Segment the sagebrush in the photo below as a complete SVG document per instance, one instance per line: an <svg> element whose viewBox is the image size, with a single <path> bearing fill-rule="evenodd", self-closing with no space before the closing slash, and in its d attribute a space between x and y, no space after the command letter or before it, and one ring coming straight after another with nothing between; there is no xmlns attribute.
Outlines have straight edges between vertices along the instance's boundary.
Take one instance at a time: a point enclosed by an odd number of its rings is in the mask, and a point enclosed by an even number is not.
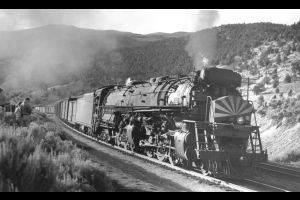
<svg viewBox="0 0 300 200"><path fill-rule="evenodd" d="M106 175L106 173L100 170L98 166L94 164L85 156L84 152L79 149L71 142L66 140L64 131L48 119L37 119L37 121L31 123L29 128L16 128L0 126L0 191L5 192L94 192L99 191L103 192L115 190L110 179Z"/></svg>

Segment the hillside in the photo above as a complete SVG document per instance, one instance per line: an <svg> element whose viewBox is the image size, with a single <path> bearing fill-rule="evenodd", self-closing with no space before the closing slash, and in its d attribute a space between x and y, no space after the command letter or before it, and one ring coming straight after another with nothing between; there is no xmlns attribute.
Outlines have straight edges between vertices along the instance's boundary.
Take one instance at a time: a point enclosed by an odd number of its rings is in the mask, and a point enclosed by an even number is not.
<svg viewBox="0 0 300 200"><path fill-rule="evenodd" d="M21 31L0 33L0 79L7 96L17 101L26 96L30 96L34 104L47 104L69 96L80 95L92 91L96 88L107 84L124 83L128 77L137 80L146 80L152 77L161 76L175 73L186 74L195 69L212 66L232 69L243 74L243 78L250 77L250 86L249 99L253 101L256 109L257 122L261 127L261 137L263 141L263 146L268 149L271 159L281 161L300 161L300 140L298 132L300 131L300 90L299 86L300 66L300 21L291 26L267 23L243 24L224 25L203 30L193 33L185 33L181 32L169 34L163 33L158 33L143 35L114 31L102 31L83 29L67 26L59 26L53 25ZM240 88L247 99L246 83Z"/></svg>
<svg viewBox="0 0 300 200"><path fill-rule="evenodd" d="M1 87L22 88L42 84L54 85L71 82L66 77L71 76L75 76L81 72L81 70L86 70L96 56L105 54L120 48L133 48L147 44L152 41L156 41L168 38L168 36L157 35L149 36L111 30L102 31L102 30L83 29L72 26L60 25L49 25L41 27L18 31L0 31L0 83L5 85Z"/></svg>

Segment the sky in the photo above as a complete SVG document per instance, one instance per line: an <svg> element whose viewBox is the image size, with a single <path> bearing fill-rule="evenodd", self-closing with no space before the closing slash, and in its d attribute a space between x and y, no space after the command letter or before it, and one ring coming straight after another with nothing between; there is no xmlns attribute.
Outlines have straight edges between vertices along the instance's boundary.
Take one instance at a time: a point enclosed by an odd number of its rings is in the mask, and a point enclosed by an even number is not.
<svg viewBox="0 0 300 200"><path fill-rule="evenodd" d="M104 10L84 9L75 10L69 9L0 9L0 31L13 31L33 28L49 24L60 24L71 25L82 28L101 30L115 30L140 34L146 34L159 32L170 33L182 31L187 32L195 32L203 29L227 24L248 23L267 22L290 25L296 22L300 21L300 9L226 9L216 10L212 9L208 10L190 9L170 9L166 10L162 9L147 9L141 10L119 9L108 9Z"/></svg>

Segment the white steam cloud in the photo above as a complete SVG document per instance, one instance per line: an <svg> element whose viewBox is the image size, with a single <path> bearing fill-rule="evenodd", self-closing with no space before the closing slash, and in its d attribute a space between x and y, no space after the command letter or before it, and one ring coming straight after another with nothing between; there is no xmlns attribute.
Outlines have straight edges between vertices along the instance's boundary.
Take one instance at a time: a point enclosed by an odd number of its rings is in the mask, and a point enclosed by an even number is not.
<svg viewBox="0 0 300 200"><path fill-rule="evenodd" d="M215 10L200 10L197 15L198 19L196 23L195 27L198 32L192 33L190 37L189 41L186 47L186 50L193 60L194 66L196 70L200 70L203 67L208 67L214 55L214 52L217 39L216 36L216 30L214 29L210 29L208 28L212 28L215 23L219 20L219 11Z"/></svg>

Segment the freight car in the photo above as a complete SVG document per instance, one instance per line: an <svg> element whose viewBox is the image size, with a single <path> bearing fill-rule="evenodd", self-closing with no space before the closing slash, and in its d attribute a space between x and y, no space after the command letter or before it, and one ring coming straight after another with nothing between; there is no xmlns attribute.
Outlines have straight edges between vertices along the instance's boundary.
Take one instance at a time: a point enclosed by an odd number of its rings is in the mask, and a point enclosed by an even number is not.
<svg viewBox="0 0 300 200"><path fill-rule="evenodd" d="M238 89L241 85L241 75L231 70L215 68L204 68L200 71L195 71L192 76L174 75L152 78L148 81L133 81L125 85L110 85L99 88L92 93L85 94L81 97L64 99L55 104L55 114L61 119L70 123L79 130L96 138L124 148L156 158L162 161L168 161L174 165L181 165L186 168L195 167L199 168L203 174L209 174L213 176L242 177L253 175L259 163L267 161L267 153L263 150L260 138L259 128L256 124L254 109L252 102L242 98Z"/></svg>

